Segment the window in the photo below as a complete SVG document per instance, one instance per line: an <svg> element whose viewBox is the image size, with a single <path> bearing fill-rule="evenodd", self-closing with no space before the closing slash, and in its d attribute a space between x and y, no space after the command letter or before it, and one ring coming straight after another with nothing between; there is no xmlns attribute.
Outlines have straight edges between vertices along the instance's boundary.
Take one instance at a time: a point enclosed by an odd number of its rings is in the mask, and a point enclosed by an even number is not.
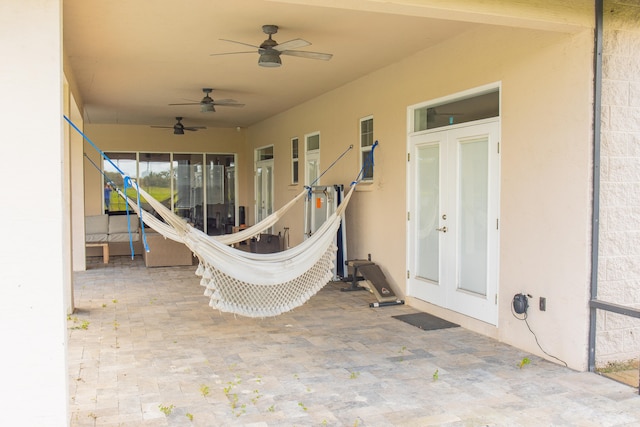
<svg viewBox="0 0 640 427"><path fill-rule="evenodd" d="M206 198L207 202L205 206L206 216L206 224L207 234L211 235L228 234L232 232L232 228L235 224L235 159L233 155L206 154L205 160L206 190Z"/></svg>
<svg viewBox="0 0 640 427"><path fill-rule="evenodd" d="M106 153L113 163L105 161L103 166L105 175L118 189L123 189L123 181L117 169L121 170L132 178L137 179L141 187L157 200L199 229L210 235L226 234L231 233L235 220L235 156L231 154L198 154L150 153ZM115 192L111 192L108 207L105 199L105 207L109 211L125 211L127 207L125 201ZM149 212L153 212L149 204L141 197L142 208ZM134 189L129 188L127 193L130 198L137 201L137 195Z"/></svg>
<svg viewBox="0 0 640 427"><path fill-rule="evenodd" d="M298 147L299 141L297 137L291 139L291 171L292 175L291 184L298 184L299 165L298 161L299 159L299 154Z"/></svg>
<svg viewBox="0 0 640 427"><path fill-rule="evenodd" d="M256 161L255 164L255 200L256 204L255 209L256 212L255 221L258 222L270 215L273 211L274 205L274 163L273 146L256 149L255 154Z"/></svg>
<svg viewBox="0 0 640 427"><path fill-rule="evenodd" d="M499 88L493 88L483 93L475 93L470 96L461 97L440 102L431 103L427 106L422 107L414 110L413 125L413 132L417 132L441 127L450 126L462 123L495 117L499 116Z"/></svg>
<svg viewBox="0 0 640 427"><path fill-rule="evenodd" d="M305 185L320 185L319 179L320 171L320 133L306 134L305 137Z"/></svg>
<svg viewBox="0 0 640 427"><path fill-rule="evenodd" d="M204 199L203 176L203 154L173 154L173 175L174 212L181 217L186 219L196 228L200 230L204 230L204 208L203 203Z"/></svg>
<svg viewBox="0 0 640 427"><path fill-rule="evenodd" d="M362 169L362 180L373 180L374 168L372 155L372 151L374 142L373 129L373 117L369 116L360 120L360 165Z"/></svg>
<svg viewBox="0 0 640 427"><path fill-rule="evenodd" d="M134 179L137 177L137 162L136 153L104 153L111 161L104 160L103 168L105 179L105 184L124 190L124 186L123 179L119 171L120 171ZM105 212L118 211L122 211L126 210L126 202L114 191L109 192L105 190L104 208ZM128 188L127 195L135 200L136 198L135 191Z"/></svg>
<svg viewBox="0 0 640 427"><path fill-rule="evenodd" d="M256 161L260 161L269 160L274 158L274 155L273 146L267 146L269 147L264 147L257 150L256 151Z"/></svg>
<svg viewBox="0 0 640 427"><path fill-rule="evenodd" d="M152 197L170 208L172 199L171 168L170 153L140 153L139 166L139 183L142 188L149 193ZM141 198L142 206L146 211L152 209L146 202L144 198Z"/></svg>

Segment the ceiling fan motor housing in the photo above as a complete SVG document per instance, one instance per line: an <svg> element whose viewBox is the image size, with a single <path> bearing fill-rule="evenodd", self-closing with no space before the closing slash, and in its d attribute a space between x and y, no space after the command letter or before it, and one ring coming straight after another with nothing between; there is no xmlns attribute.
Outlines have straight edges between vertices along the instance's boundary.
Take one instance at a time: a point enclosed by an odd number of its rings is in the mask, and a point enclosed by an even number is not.
<svg viewBox="0 0 640 427"><path fill-rule="evenodd" d="M278 30L279 27L277 25L269 24L268 25L264 25L263 24L262 29L264 33L269 35L276 34Z"/></svg>

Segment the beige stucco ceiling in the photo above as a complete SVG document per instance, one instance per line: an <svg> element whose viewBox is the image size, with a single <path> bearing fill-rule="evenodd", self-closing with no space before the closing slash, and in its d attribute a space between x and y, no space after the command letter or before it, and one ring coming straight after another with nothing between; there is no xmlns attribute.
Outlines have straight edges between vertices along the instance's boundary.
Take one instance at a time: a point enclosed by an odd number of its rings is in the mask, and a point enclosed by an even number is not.
<svg viewBox="0 0 640 427"><path fill-rule="evenodd" d="M541 7L528 12L534 19L523 20L516 10L499 14L501 1L483 2L484 10L471 10L469 0L433 1L322 0L192 0L181 2L166 0L64 0L64 53L72 87L76 88L79 101L84 107L86 123L157 125L173 125L176 116L182 116L184 125L219 127L249 126L379 69L480 25L500 25L539 26L541 30L569 31L582 23L580 15L569 21L561 9L550 15L548 8ZM282 55L283 66L277 68L258 67L258 53L215 56L209 54L252 50L220 39L229 39L258 46L267 37L260 28L265 24L275 24L281 28L273 38L280 43L299 37L313 44L300 49L334 54L329 62ZM246 105L242 108L218 107L216 113L201 113L198 105L169 107L169 103L199 102L204 87L214 88L213 100L231 99ZM584 0L567 0L555 3L563 6Z"/></svg>

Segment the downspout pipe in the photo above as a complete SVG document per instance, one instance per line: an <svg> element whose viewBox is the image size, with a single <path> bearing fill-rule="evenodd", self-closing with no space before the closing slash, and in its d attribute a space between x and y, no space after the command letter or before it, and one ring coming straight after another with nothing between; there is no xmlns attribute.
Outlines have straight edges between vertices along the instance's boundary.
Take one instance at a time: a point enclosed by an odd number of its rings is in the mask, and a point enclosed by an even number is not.
<svg viewBox="0 0 640 427"><path fill-rule="evenodd" d="M599 246L600 176L601 164L600 160L601 148L601 111L602 77L603 31L603 18L604 0L595 0L594 58L593 111L593 158L592 183L593 187L592 198L592 222L590 300L595 301L598 295L598 258ZM597 307L590 303L589 326L589 341L588 368L590 372L595 372L595 356Z"/></svg>

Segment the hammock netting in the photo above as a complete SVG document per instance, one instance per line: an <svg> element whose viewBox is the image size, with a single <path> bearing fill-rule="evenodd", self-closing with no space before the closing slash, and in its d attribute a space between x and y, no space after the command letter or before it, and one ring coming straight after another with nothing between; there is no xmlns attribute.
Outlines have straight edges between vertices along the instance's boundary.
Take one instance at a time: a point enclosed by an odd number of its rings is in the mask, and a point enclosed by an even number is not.
<svg viewBox="0 0 640 427"><path fill-rule="evenodd" d="M129 198L121 191L117 190L145 224L167 238L185 244L200 261L195 274L201 277L200 284L205 288L204 295L210 298L209 306L217 310L249 317L271 317L287 312L305 303L332 279L337 247L334 242L343 214L354 190L354 184L336 210L311 237L294 247L281 252L262 254L248 252L229 246L256 236L277 222L296 202L307 194L306 189L280 209L255 225L237 233L220 236L209 236L190 225L134 183L136 190L163 220L140 208L139 204Z"/></svg>

